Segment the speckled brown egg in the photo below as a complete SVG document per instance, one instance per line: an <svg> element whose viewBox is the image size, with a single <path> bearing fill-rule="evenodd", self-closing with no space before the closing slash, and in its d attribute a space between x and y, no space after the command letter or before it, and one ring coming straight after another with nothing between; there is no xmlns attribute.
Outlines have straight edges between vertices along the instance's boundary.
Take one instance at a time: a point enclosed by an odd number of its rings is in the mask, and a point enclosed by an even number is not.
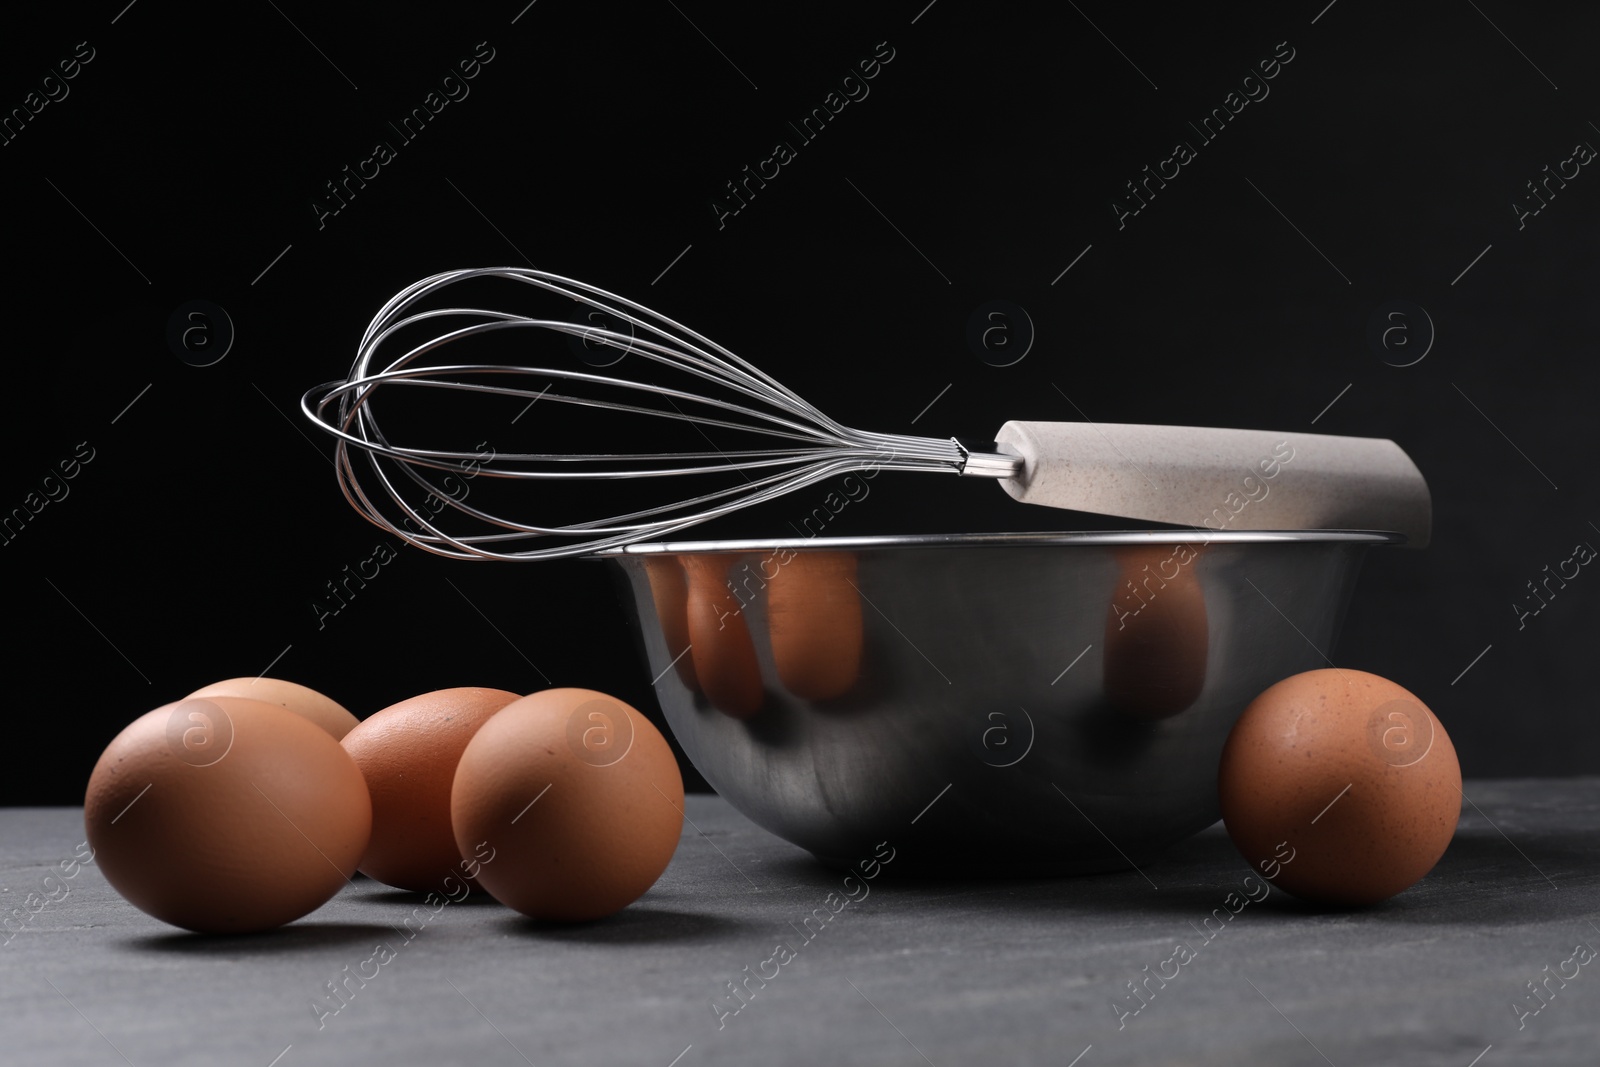
<svg viewBox="0 0 1600 1067"><path fill-rule="evenodd" d="M645 893L667 867L681 835L684 793L678 766L667 741L649 720L627 704L592 689L562 688L542 691L513 702L491 717L469 742L457 766L451 801L452 821L460 853L485 856L478 874L479 884L502 903L532 918L567 921L593 920L615 913Z"/></svg>
<svg viewBox="0 0 1600 1067"><path fill-rule="evenodd" d="M239 677L217 682L190 693L190 697L209 697L224 696L255 700L283 707L319 725L337 740L342 740L360 721L342 705L318 691L290 681L263 677Z"/></svg>
<svg viewBox="0 0 1600 1067"><path fill-rule="evenodd" d="M354 872L371 833L371 807L365 782L354 761L323 728L283 707L256 701L221 696L187 699L154 710L135 720L110 742L92 772L85 798L85 829L98 866L110 884L129 902L158 919L195 932L238 933L267 930L302 917L334 896Z"/></svg>
<svg viewBox="0 0 1600 1067"><path fill-rule="evenodd" d="M359 869L370 877L395 887L418 892L440 891L450 896L460 881L469 881L472 870L464 869L450 821L450 795L458 760L476 731L497 712L521 695L494 688L458 687L421 694L382 709L360 723L341 742L364 774L372 801L372 835Z"/></svg>
<svg viewBox="0 0 1600 1067"><path fill-rule="evenodd" d="M1344 906L1372 904L1402 892L1431 870L1446 850L1457 825L1462 799L1459 764L1449 737L1433 713L1408 690L1380 676L1349 669L1321 669L1294 675L1264 690L1243 712L1224 747L1219 772L1220 805L1229 835L1250 864L1282 889L1309 901Z"/></svg>
<svg viewBox="0 0 1600 1067"><path fill-rule="evenodd" d="M779 557L767 591L767 612L770 645L778 678L789 692L807 700L830 700L851 691L859 678L863 649L863 620L861 597L856 586L857 560L855 552L796 552L785 562Z"/></svg>
<svg viewBox="0 0 1600 1067"><path fill-rule="evenodd" d="M737 555L689 553L681 557L687 578L687 623L695 676L704 695L713 706L733 718L749 718L758 712L765 700L765 689L742 601L729 588L729 569Z"/></svg>

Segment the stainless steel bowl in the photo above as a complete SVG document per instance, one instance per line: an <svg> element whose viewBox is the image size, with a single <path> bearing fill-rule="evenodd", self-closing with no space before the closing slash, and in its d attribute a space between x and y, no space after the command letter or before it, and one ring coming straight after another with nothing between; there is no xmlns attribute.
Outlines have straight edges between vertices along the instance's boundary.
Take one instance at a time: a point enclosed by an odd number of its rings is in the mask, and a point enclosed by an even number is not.
<svg viewBox="0 0 1600 1067"><path fill-rule="evenodd" d="M1284 676L1327 665L1366 548L1403 540L1392 533L1322 532L1209 532L1205 537L1157 532L969 535L643 544L607 554L628 576L645 653L668 724L695 765L720 794L756 823L839 867L868 857L887 841L897 864L965 874L1082 873L1129 867L1216 821L1218 757L1234 721L1252 697Z"/></svg>

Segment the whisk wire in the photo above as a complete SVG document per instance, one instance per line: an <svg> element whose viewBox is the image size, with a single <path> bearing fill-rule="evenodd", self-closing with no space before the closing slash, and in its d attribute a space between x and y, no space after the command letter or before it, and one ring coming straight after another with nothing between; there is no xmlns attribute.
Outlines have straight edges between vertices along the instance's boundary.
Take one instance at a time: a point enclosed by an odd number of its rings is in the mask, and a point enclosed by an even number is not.
<svg viewBox="0 0 1600 1067"><path fill-rule="evenodd" d="M740 356L680 324L633 301L580 281L526 268L484 268L444 272L411 284L389 299L367 326L347 379L316 386L301 399L302 412L335 439L335 468L345 499L369 521L430 552L455 559L538 560L589 554L682 530L846 473L877 469L967 472L969 453L955 441L858 430L843 426ZM559 451L473 452L393 442L380 424L375 397L385 387L493 396L553 404L624 416L664 419L689 425L705 440L706 448L611 453L591 447ZM471 478L572 483L736 474L744 481L601 518L547 525L510 519L468 503L460 484ZM436 362L436 353L510 330L540 330L630 354L729 394L710 396L658 383L563 367L476 362ZM604 326L474 307L423 305L449 286L482 279L512 280L600 312ZM436 319L467 322L392 355L399 336ZM785 442L784 447L720 446L708 431L728 431ZM469 519L477 529L459 533L442 521L447 508L454 523ZM359 451L371 473L373 492L368 491L354 458ZM541 390L505 383L505 378L548 380ZM649 397L634 403L605 393ZM552 391L559 380L573 391Z"/></svg>

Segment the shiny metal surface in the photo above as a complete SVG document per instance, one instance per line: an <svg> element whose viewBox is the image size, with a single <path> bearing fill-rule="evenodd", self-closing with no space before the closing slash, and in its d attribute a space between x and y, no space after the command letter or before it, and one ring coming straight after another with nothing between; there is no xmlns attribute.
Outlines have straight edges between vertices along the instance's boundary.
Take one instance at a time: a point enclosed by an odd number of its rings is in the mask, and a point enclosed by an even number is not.
<svg viewBox="0 0 1600 1067"><path fill-rule="evenodd" d="M1234 720L1253 696L1286 675L1326 665L1366 549L1401 540L1397 535L1353 532L1217 533L1173 533L932 536L636 545L606 554L627 576L655 688L671 729L706 780L753 821L833 864L849 865L887 840L915 865L952 874L1084 873L1129 867L1217 820L1217 759Z"/></svg>

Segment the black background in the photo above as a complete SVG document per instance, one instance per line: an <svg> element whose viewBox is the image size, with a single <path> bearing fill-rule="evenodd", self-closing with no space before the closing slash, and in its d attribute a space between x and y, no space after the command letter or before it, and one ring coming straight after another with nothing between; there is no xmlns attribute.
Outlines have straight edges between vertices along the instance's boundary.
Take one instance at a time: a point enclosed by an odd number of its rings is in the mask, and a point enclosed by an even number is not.
<svg viewBox="0 0 1600 1067"><path fill-rule="evenodd" d="M744 354L845 423L879 430L985 438L1009 419L1086 418L1391 436L1415 457L1435 492L1435 544L1372 554L1334 659L1399 680L1440 714L1470 775L1568 774L1592 770L1597 579L1581 574L1520 631L1513 603L1582 541L1598 544L1593 409L1599 179L1586 168L1520 228L1512 204L1581 142L1600 143L1593 50L1600 10L1484 4L1060 5L784 5L511 3L402 6L362 14L291 0L235 6L113 0L8 21L0 42L0 107L9 112L84 40L95 56L0 154L8 354L0 512L20 507L84 441L95 458L0 549L8 617L2 803L78 803L95 755L134 716L218 678L269 672L324 690L362 716L405 696L443 686L590 685L659 715L609 564L455 564L407 548L321 629L312 601L388 536L358 519L336 491L328 443L299 417L300 394L345 372L362 329L384 299L412 280L456 266L535 265L630 295ZM1107 522L1023 506L979 480L889 474L829 529L837 534L1103 527ZM754 164L882 41L895 57L796 159L720 228L711 200ZM1111 202L1283 43L1295 57L1195 160L1120 228ZM483 41L494 58L393 162L320 226L312 202ZM1026 359L996 368L967 346L969 316L995 298L1025 307L1037 332ZM196 298L225 307L237 335L220 363L192 367L167 345L168 317ZM1366 340L1373 310L1395 299L1425 307L1438 336L1421 363L1391 367ZM707 535L781 534L824 495L820 487L702 530Z"/></svg>

